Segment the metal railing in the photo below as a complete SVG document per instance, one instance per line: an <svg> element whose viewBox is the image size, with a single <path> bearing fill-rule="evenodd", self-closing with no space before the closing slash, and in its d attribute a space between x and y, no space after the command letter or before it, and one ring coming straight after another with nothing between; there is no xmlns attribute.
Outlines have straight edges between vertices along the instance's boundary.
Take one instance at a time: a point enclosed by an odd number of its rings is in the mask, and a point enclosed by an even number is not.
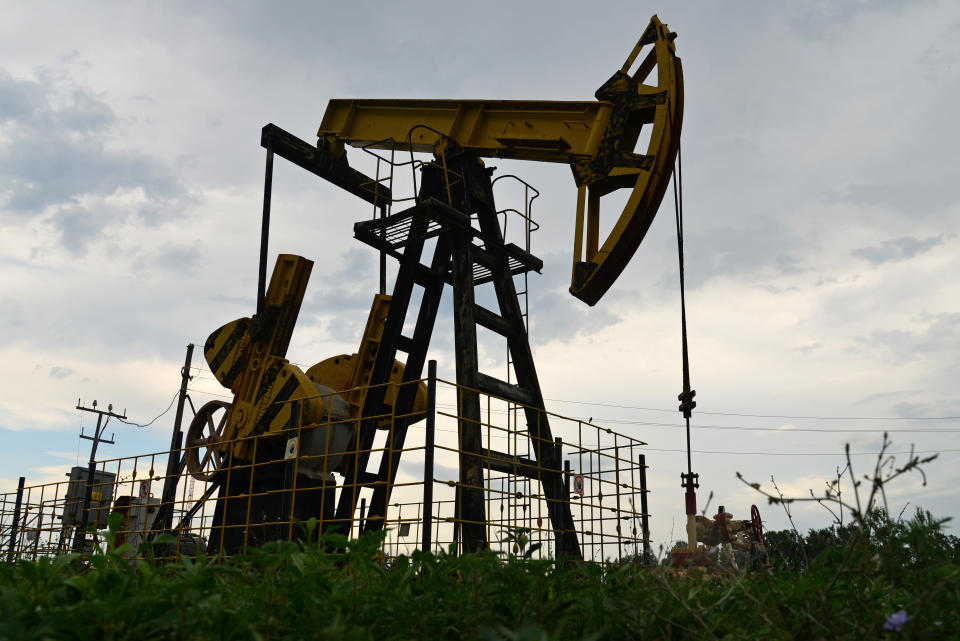
<svg viewBox="0 0 960 641"><path fill-rule="evenodd" d="M562 469L548 469L529 456L531 432L509 419L516 403L482 393L484 451L464 452L459 445L457 399L462 388L442 379L428 378L429 397L426 420L409 425L403 448L391 448L394 425L421 416L380 415L381 428L369 452L368 470L378 470L381 457L399 457L396 478L374 479L372 471L346 479L338 470L338 460L358 453L356 443L344 451L308 451L300 446L313 430L326 428L326 444L335 426L353 429L347 420L298 425L292 419L290 429L212 445L223 453L221 467L204 478L177 475L173 501L162 502L165 463L170 451L98 461L93 490L95 497L111 497L110 504L92 503L88 531L75 539L77 501L85 485L64 481L24 485L20 491L0 494L1 539L6 559L29 559L128 544L128 555L149 554L159 558L198 554L230 556L272 540L297 540L323 546L319 533L336 531L354 538L362 530L386 529L381 551L385 559L423 549L460 552L457 532L464 523L457 506L458 488L483 491L486 519L482 524L491 550L503 554L520 554L519 533L529 542L523 551L534 558L553 558L556 533L549 517L550 502L568 504L584 560L602 563L621 562L641 555L648 545L643 441L585 421L548 413ZM467 487L460 477L458 460L463 454L480 459L484 470L483 487ZM388 484L388 504L383 516L372 515L368 509L376 487ZM357 494L356 509L345 518L336 518L333 506L345 491ZM564 485L550 500L543 489L547 481ZM106 511L120 514L112 532L106 528ZM512 458L516 474L502 472L504 454ZM250 453L245 460L233 454L236 450ZM313 532L305 524L315 518ZM149 550L141 545L154 540ZM178 450L181 460L189 452Z"/></svg>

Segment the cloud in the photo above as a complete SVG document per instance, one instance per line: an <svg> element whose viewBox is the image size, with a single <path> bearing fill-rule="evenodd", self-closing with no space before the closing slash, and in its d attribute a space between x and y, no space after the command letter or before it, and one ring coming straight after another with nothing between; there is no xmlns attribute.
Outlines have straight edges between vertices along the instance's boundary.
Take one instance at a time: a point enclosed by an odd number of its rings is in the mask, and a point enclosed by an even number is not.
<svg viewBox="0 0 960 641"><path fill-rule="evenodd" d="M960 21L953 21L939 37L931 38L930 46L921 55L918 61L924 68L931 78L938 80L942 79L951 80L955 78L954 70L957 62L960 61Z"/></svg>
<svg viewBox="0 0 960 641"><path fill-rule="evenodd" d="M940 313L935 315L923 314L916 321L927 324L924 328L917 330L893 329L876 329L868 335L855 336L855 344L847 350L896 364L901 364L920 358L941 354L945 345L960 345L960 313ZM950 360L950 365L956 366L958 355L954 354Z"/></svg>
<svg viewBox="0 0 960 641"><path fill-rule="evenodd" d="M255 309L256 307L256 301L254 297L234 296L230 296L219 294L215 294L207 296L207 300L211 302L227 304L240 307L246 310Z"/></svg>
<svg viewBox="0 0 960 641"><path fill-rule="evenodd" d="M65 367L55 366L50 369L49 376L54 379L61 380L75 373L75 370Z"/></svg>
<svg viewBox="0 0 960 641"><path fill-rule="evenodd" d="M319 274L313 273L315 293L304 301L301 311L301 322L307 320L308 314L319 318L327 336L333 340L350 344L358 343L362 334L373 298L373 294L366 285L373 280L376 261L370 251L363 248L352 248L339 254L338 266L334 270ZM408 315L417 313L412 300Z"/></svg>
<svg viewBox="0 0 960 641"><path fill-rule="evenodd" d="M117 117L111 107L86 88L78 86L68 77L48 69L38 70L36 80L18 79L0 67L0 184L5 186L0 193L0 221L15 224L36 219L52 228L60 245L74 254L82 254L93 240L109 229L131 219L154 226L171 216L180 216L191 200L173 171L164 164L142 152L112 148L109 144L117 124Z"/></svg>
<svg viewBox="0 0 960 641"><path fill-rule="evenodd" d="M53 479L62 482L64 474L68 469L65 464L59 464L35 466L30 467L29 470L39 474L44 478ZM36 477L31 475L30 484L37 484Z"/></svg>
<svg viewBox="0 0 960 641"><path fill-rule="evenodd" d="M944 242L944 236L942 235L921 239L907 236L884 241L878 246L857 248L850 253L854 256L865 259L875 265L879 265L891 261L904 261L926 252Z"/></svg>
<svg viewBox="0 0 960 641"><path fill-rule="evenodd" d="M602 306L590 308L569 295L567 277L569 273L568 254L552 253L544 256L543 276L532 272L529 276L531 321L531 334L536 336L535 342L541 343L550 340L568 341L579 335L594 333L620 320L620 315L614 311L618 294L610 291ZM332 271L314 276L316 292L305 301L300 315L304 321L309 314L319 318L325 333L331 340L355 344L362 333L372 299L368 284L375 280L376 262L366 248L354 248L341 253L338 267ZM446 286L433 333L432 346L453 343L450 310L451 288ZM493 285L479 286L475 292L476 303L497 313L498 309ZM413 326L419 307L419 288L415 288L407 315L407 324ZM492 349L497 358L504 352L499 343L493 346L482 343L489 333L482 331L478 335L481 351ZM424 252L424 260L429 260L430 252Z"/></svg>
<svg viewBox="0 0 960 641"><path fill-rule="evenodd" d="M529 304L531 312L530 334L533 342L540 344L550 341L568 342L579 336L589 336L621 321L623 316L616 310L622 307L623 300L631 294L624 292L622 287L608 292L601 303L591 308L569 294L569 276L570 272L569 253L549 253L542 256L544 263L542 275L531 273L528 277L530 296Z"/></svg>
<svg viewBox="0 0 960 641"><path fill-rule="evenodd" d="M868 404L877 401L885 400L897 397L898 396L909 395L911 392L901 391L891 391L889 392L880 392L871 394L857 401L856 404Z"/></svg>
<svg viewBox="0 0 960 641"><path fill-rule="evenodd" d="M182 244L166 243L159 248L154 259L154 264L163 269L186 274L195 273L202 263L202 254L203 244L199 241L195 241L188 245Z"/></svg>
<svg viewBox="0 0 960 641"><path fill-rule="evenodd" d="M804 239L785 224L770 218L754 218L739 226L717 227L699 232L684 231L687 284L691 287L700 287L713 278L720 276L758 278L774 277L799 273L805 270L801 257L805 249ZM675 274L668 277L668 286L675 286ZM774 286L776 293L792 290Z"/></svg>
<svg viewBox="0 0 960 641"><path fill-rule="evenodd" d="M22 302L10 297L5 297L0 300L0 325L8 330L28 327L30 322L30 316Z"/></svg>
<svg viewBox="0 0 960 641"><path fill-rule="evenodd" d="M66 460L70 461L74 461L77 455L76 452L64 451L46 451L45 454L49 456Z"/></svg>
<svg viewBox="0 0 960 641"><path fill-rule="evenodd" d="M909 402L905 401L897 403L891 408L894 415L906 418L921 418L939 416L956 416L960 415L960 402L952 399L942 399L920 402Z"/></svg>
<svg viewBox="0 0 960 641"><path fill-rule="evenodd" d="M882 206L920 217L928 216L953 204L955 200L953 192L942 187L952 179L946 166L918 168L900 163L898 159L877 159L869 177L824 191L823 199L829 203L849 203L869 207ZM930 149L923 148L932 155L942 155L941 145L931 145ZM925 122L921 124L932 133L937 124ZM916 141L910 141L909 147L918 147ZM951 131L946 138L955 138Z"/></svg>
<svg viewBox="0 0 960 641"><path fill-rule="evenodd" d="M804 4L802 12L793 18L790 23L794 30L804 37L813 40L827 40L840 36L852 21L864 14L902 11L905 7L904 3L897 0L865 0L858 2L834 2L830 0L821 0Z"/></svg>

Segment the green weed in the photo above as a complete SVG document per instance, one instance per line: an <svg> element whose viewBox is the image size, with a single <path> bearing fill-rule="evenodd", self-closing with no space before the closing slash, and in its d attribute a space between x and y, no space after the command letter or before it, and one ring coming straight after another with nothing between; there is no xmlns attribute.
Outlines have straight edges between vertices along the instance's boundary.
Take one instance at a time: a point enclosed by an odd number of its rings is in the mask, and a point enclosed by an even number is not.
<svg viewBox="0 0 960 641"><path fill-rule="evenodd" d="M608 566L532 559L526 531L510 530L501 535L511 549L506 555L415 552L395 559L382 558L383 532L352 540L335 533L313 538L316 523L304 523L310 543L276 542L229 559L180 557L175 563L152 561L150 546L139 551L145 560L131 561L128 548L102 549L91 555L41 559L0 566L0 640L249 639L458 639L494 641L604 639L939 639L960 637L955 613L960 609L960 540L943 532L943 523L920 509L909 519L891 519L879 501L862 502L852 521L802 536L797 531L768 533L772 569L754 573L693 571L679 576L673 569L632 562ZM882 486L870 495L882 497Z"/></svg>

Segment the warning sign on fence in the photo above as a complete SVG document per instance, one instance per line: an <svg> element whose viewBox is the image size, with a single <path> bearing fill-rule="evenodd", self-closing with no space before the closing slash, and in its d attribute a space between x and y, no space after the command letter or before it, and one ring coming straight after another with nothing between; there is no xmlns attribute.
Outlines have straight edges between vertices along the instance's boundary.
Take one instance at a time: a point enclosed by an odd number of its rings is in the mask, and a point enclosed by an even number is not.
<svg viewBox="0 0 960 641"><path fill-rule="evenodd" d="M584 477L579 474L574 477L574 481L573 485L575 493L581 496L585 495L584 494Z"/></svg>

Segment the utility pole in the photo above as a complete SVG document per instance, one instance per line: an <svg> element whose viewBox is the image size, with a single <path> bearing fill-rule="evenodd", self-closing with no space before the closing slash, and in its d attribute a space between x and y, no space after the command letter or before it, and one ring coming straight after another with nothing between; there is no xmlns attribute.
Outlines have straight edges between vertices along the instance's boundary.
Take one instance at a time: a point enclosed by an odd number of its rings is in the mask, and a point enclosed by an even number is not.
<svg viewBox="0 0 960 641"><path fill-rule="evenodd" d="M121 415L113 412L113 407L110 403L106 411L97 409L97 400L93 401L91 408L82 407L78 398L77 410L94 413L98 415L97 423L93 437L87 436L81 432L80 438L92 441L90 457L88 463L88 474L80 525L75 532L73 547L73 551L78 552L82 551L85 532L89 522L89 512L92 499L92 495L96 466L96 454L99 443L115 444L111 433L111 440L104 439L103 434L110 418L127 419L125 412ZM107 416L107 422L103 421L103 416Z"/></svg>
<svg viewBox="0 0 960 641"><path fill-rule="evenodd" d="M181 371L181 384L179 392L178 402L163 488L160 510L154 522L164 529L168 530L172 527L173 509L177 486L182 468L183 442L182 421L185 404L188 397L188 384L191 379L190 372L194 348L194 344L190 343L187 347L184 365Z"/></svg>

